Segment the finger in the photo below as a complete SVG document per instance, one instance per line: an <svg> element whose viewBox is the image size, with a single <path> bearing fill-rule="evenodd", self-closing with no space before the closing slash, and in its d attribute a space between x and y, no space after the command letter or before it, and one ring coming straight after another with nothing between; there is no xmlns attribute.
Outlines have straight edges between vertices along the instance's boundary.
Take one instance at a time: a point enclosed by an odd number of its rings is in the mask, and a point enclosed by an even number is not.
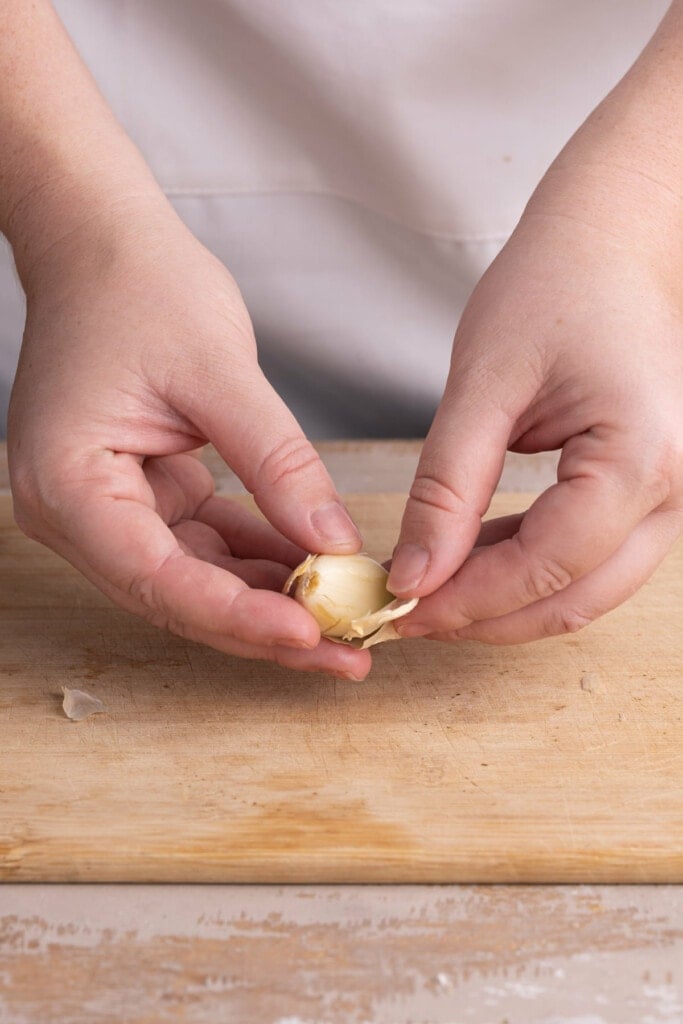
<svg viewBox="0 0 683 1024"><path fill-rule="evenodd" d="M191 518L205 523L223 538L232 553L240 558L263 559L293 566L301 562L307 553L286 539L268 523L256 517L236 501L214 495L214 481L208 469L188 453L147 459L144 466L146 476L155 496L157 510L164 521L171 525L183 518Z"/></svg>
<svg viewBox="0 0 683 1024"><path fill-rule="evenodd" d="M167 622L228 635L247 643L314 647L319 641L319 630L313 618L288 597L262 590L250 590L244 582L220 568L185 554L173 533L154 510L156 498L137 461L130 456L116 455L113 469L108 454L100 454L98 461L108 467L109 473L91 474L86 487L70 503L61 525L66 539L84 562L117 591L131 598L138 609Z"/></svg>
<svg viewBox="0 0 683 1024"><path fill-rule="evenodd" d="M190 630L184 638L204 644L222 652L250 659L263 659L297 671L314 672L323 672L333 676L359 682L364 680L372 665L370 653L324 639L312 650L299 650L289 647L262 647L246 644L220 635L202 631Z"/></svg>
<svg viewBox="0 0 683 1024"><path fill-rule="evenodd" d="M370 652L359 650L323 639L311 650L275 645L262 645L250 644L231 636L200 629L179 622L153 621L160 628L168 628L177 635L209 646L221 652L247 658L265 659L296 670L311 672L324 672L334 676L360 682L367 676L372 664ZM50 539L51 546L74 565L96 586L115 603L135 614L142 614L149 622L155 619L147 609L143 609L128 595L118 590L83 560L82 555L62 537Z"/></svg>
<svg viewBox="0 0 683 1024"><path fill-rule="evenodd" d="M681 534L683 516L680 512L656 511L650 514L633 532L621 548L600 566L561 592L522 609L499 618L476 622L457 630L457 639L471 639L493 644L527 643L534 640L570 632L574 632L615 608L634 594L652 574Z"/></svg>
<svg viewBox="0 0 683 1024"><path fill-rule="evenodd" d="M238 475L270 522L291 541L307 551L334 553L356 552L361 546L361 538L316 451L306 438L294 417L257 367L245 363L242 379L225 379L216 370L208 377L213 383L202 396L202 404L188 411L192 419L213 442L225 461Z"/></svg>
<svg viewBox="0 0 683 1024"><path fill-rule="evenodd" d="M116 604L135 614L142 615L146 620L163 629L168 629L176 635L211 647L221 652L245 658L271 661L299 671L314 672L323 672L339 678L360 682L367 676L372 664L370 652L360 650L323 640L311 650L301 649L286 646L250 644L231 636L200 629L178 622L169 622L157 619L154 613L142 608L128 595L118 590L83 560L82 555L62 537L51 539L50 546L64 557Z"/></svg>
<svg viewBox="0 0 683 1024"><path fill-rule="evenodd" d="M200 521L202 507L221 500L206 496L212 494L214 483L207 469L186 454L147 460L145 464L146 477L155 495L157 511L171 528L185 554L193 555L228 571L252 587L281 591L288 576L290 567L266 558L244 560L233 556L229 547L217 531L207 524ZM288 555L295 551L300 562L303 554L264 522L262 531L258 529L259 521L233 502L234 517L245 532L248 526L257 527L251 532L266 538L270 547ZM233 528L231 532L238 541L240 530ZM183 516L193 516L197 518L179 518Z"/></svg>
<svg viewBox="0 0 683 1024"><path fill-rule="evenodd" d="M142 469L154 496L156 512L166 524L171 525L183 519L192 518L199 507L212 497L214 490L214 481L207 467L189 453L146 458Z"/></svg>
<svg viewBox="0 0 683 1024"><path fill-rule="evenodd" d="M491 519L483 523L479 534L476 541L475 548L490 546L515 535L518 531L520 525L525 513L520 513Z"/></svg>
<svg viewBox="0 0 683 1024"><path fill-rule="evenodd" d="M541 495L526 513L515 536L491 546L478 549L459 571L439 592L423 600L409 622L402 623L400 631L406 637L459 629L471 622L500 617L561 591L609 558L650 511L662 503L664 492L642 443L638 446L633 439L622 439L617 454L607 440L592 434L573 439L565 449L558 468L559 482Z"/></svg>
<svg viewBox="0 0 683 1024"><path fill-rule="evenodd" d="M223 539L210 527L203 523L192 520L182 520L172 527L172 531L184 552L224 569L245 582L250 588L265 589L281 592L291 571L290 567L263 559L242 559L232 556Z"/></svg>
<svg viewBox="0 0 683 1024"><path fill-rule="evenodd" d="M196 510L195 518L213 528L224 540L233 554L240 558L262 558L293 567L299 564L308 552L289 541L264 520L259 519L237 502L218 496L212 496Z"/></svg>
<svg viewBox="0 0 683 1024"><path fill-rule="evenodd" d="M205 524L188 519L182 520L171 527L173 533L185 554L190 555L215 565L220 564L223 559L232 557L228 547L220 536L210 527Z"/></svg>
<svg viewBox="0 0 683 1024"><path fill-rule="evenodd" d="M485 513L500 476L515 416L531 398L536 386L533 375L518 381L515 374L506 382L501 375L471 359L462 367L456 362L457 346L444 396L426 440L404 514L398 543L394 554L388 586L391 592L402 597L423 596L434 591L456 572L474 546Z"/></svg>
<svg viewBox="0 0 683 1024"><path fill-rule="evenodd" d="M473 551L476 552L479 547L489 546L502 540L507 539L517 533L520 523L525 513L519 513L488 520L482 524ZM382 563L384 568L389 571L391 567L391 558Z"/></svg>

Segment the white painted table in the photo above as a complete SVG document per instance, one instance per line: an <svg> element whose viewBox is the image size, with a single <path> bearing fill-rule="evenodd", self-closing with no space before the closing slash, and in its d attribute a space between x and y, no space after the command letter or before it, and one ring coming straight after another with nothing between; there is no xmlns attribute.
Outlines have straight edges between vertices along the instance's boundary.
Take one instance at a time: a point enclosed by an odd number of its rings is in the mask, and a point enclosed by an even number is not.
<svg viewBox="0 0 683 1024"><path fill-rule="evenodd" d="M0 1024L164 1024L177 1021L198 1024L534 1024L680 1024L683 1020L683 891L680 887L508 886L94 886L0 885ZM419 446L411 442L371 443L345 442L319 446L341 490L399 490L408 488ZM510 458L501 486L507 490L531 490L543 487L553 474L553 457ZM221 491L234 491L236 482L210 457ZM4 454L0 449L0 492L8 487Z"/></svg>

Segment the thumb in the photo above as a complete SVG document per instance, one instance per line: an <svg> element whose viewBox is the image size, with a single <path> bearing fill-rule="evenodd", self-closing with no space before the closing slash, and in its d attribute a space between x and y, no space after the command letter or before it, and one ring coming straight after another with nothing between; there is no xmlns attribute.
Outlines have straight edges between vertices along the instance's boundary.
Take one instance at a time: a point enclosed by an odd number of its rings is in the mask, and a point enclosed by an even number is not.
<svg viewBox="0 0 683 1024"><path fill-rule="evenodd" d="M360 550L361 537L319 456L304 434L294 416L263 375L255 363L240 378L218 388L219 394L205 395L202 409L193 411L193 419L217 449L224 460L237 474L268 520L291 541L308 551L319 553L348 553Z"/></svg>
<svg viewBox="0 0 683 1024"><path fill-rule="evenodd" d="M488 372L475 358L470 366L458 370L452 365L445 393L425 442L403 517L399 540L395 549L388 584L390 592L400 597L425 596L438 588L457 571L475 544L484 515L501 474L514 419L505 410L505 396L516 387L512 381L504 382L499 373Z"/></svg>

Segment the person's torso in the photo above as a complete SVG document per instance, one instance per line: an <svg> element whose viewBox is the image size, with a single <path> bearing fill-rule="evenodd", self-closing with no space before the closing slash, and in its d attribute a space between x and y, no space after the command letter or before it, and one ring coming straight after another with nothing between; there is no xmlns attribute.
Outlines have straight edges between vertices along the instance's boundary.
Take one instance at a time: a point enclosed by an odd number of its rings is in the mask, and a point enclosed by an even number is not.
<svg viewBox="0 0 683 1024"><path fill-rule="evenodd" d="M194 232L228 265L241 287L255 323L263 367L312 435L416 435L425 431L444 382L453 331L469 291L512 230L534 185L561 146L637 55L667 6L665 0L521 0L364 0L342 3L326 0L180 0L56 0L57 8L113 108L145 155L165 191ZM6 263L0 267L0 340L0 375L8 378L16 348L19 311Z"/></svg>

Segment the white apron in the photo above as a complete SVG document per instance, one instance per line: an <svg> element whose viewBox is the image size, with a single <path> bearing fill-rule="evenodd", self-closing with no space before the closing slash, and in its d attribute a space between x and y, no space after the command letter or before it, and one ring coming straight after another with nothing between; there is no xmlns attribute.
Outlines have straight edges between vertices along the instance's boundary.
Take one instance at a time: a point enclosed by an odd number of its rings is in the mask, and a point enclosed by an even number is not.
<svg viewBox="0 0 683 1024"><path fill-rule="evenodd" d="M117 115L145 155L166 193L195 234L224 261L240 284L255 325L262 367L311 436L417 436L426 431L443 387L454 328L469 292L509 235L538 179L565 141L629 66L663 15L668 0L57 0L56 7ZM23 308L8 249L0 249L0 434L21 333Z"/></svg>

